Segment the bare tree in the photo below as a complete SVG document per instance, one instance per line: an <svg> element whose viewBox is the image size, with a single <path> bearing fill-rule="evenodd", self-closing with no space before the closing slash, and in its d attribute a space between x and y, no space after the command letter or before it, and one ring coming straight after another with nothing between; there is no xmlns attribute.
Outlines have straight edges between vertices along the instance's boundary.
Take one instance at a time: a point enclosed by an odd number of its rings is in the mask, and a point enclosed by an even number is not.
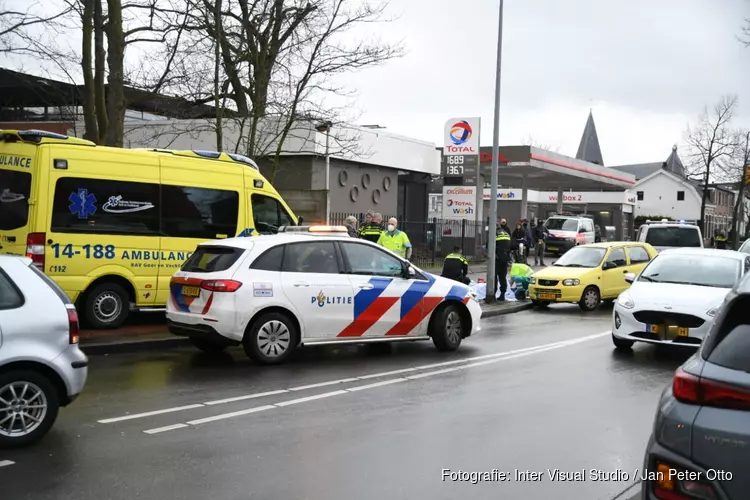
<svg viewBox="0 0 750 500"><path fill-rule="evenodd" d="M688 176L700 178L702 183L702 196L700 216L701 229L704 230L705 212L709 191L709 183L724 180L731 176L731 159L735 149L737 137L735 131L730 128L738 100L737 96L723 96L714 106L711 111L704 109L695 125L687 128L686 135L690 165L688 172Z"/></svg>
<svg viewBox="0 0 750 500"><path fill-rule="evenodd" d="M750 46L750 17L748 17L743 20L743 23L739 37L740 42L747 46Z"/></svg>
<svg viewBox="0 0 750 500"><path fill-rule="evenodd" d="M35 42L34 31L47 29L61 25L72 10L68 6L58 9L53 9L50 14L48 6L38 1L13 1L13 8L7 8L5 2L0 2L0 54L6 55L11 54L34 55L39 48Z"/></svg>

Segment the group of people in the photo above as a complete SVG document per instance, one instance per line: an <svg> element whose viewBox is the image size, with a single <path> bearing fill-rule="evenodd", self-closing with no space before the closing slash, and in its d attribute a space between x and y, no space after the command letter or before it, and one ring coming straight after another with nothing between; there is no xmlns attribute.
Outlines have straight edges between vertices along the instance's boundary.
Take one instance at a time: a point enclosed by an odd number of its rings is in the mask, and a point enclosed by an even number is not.
<svg viewBox="0 0 750 500"><path fill-rule="evenodd" d="M534 249L535 265L545 266L544 259L546 232L544 226L537 221L520 220L516 225L515 230L511 231L507 224L507 219L501 218L497 227L495 241L495 288L500 290L499 300L504 301L508 285L506 277L512 266L514 260L528 268L525 264L532 248ZM523 274L528 273L527 269L523 269ZM516 254L516 259L512 259L512 254ZM523 243L523 251L521 246Z"/></svg>
<svg viewBox="0 0 750 500"><path fill-rule="evenodd" d="M364 239L377 244L391 251L407 260L411 258L412 250L412 246L406 233L398 229L398 220L395 218L390 218L386 227L383 227L383 219L382 215L371 210L366 213L365 223L357 230L358 220L353 216L349 216L345 219L345 223L349 236Z"/></svg>

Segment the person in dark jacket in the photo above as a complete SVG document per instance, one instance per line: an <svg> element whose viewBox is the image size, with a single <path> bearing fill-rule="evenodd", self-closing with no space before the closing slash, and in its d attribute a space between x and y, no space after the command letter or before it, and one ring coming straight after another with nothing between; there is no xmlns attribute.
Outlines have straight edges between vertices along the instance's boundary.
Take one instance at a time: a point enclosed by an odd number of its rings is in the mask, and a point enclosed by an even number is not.
<svg viewBox="0 0 750 500"><path fill-rule="evenodd" d="M523 225L523 229L524 227L526 241L525 242L526 247L525 250L525 260L527 261L531 249L534 243L532 235L532 231L529 226L529 222L524 218Z"/></svg>
<svg viewBox="0 0 750 500"><path fill-rule="evenodd" d="M378 241L381 235L384 231L382 224L382 215L378 213L374 213L369 224L367 223L362 227L359 234L361 238L372 242L377 244Z"/></svg>
<svg viewBox="0 0 750 500"><path fill-rule="evenodd" d="M352 216L348 216L345 220L345 226L347 230L349 236L355 238L359 237L359 234L356 228L357 222L356 217Z"/></svg>
<svg viewBox="0 0 750 500"><path fill-rule="evenodd" d="M510 259L511 243L511 238L509 233L501 229L497 233L496 239L495 254L496 267L495 268L495 290L499 289L501 293L498 300L505 301L505 294L507 290L507 280L506 278Z"/></svg>
<svg viewBox="0 0 750 500"><path fill-rule="evenodd" d="M534 243L535 249L535 265L545 266L544 262L544 258L546 234L544 230L544 226L537 221L537 223L534 227L533 232Z"/></svg>
<svg viewBox="0 0 750 500"><path fill-rule="evenodd" d="M468 277L468 262L461 253L461 246L454 246L452 254L446 255L441 276L449 279L463 283L468 285L471 281Z"/></svg>
<svg viewBox="0 0 750 500"><path fill-rule="evenodd" d="M716 236L714 242L716 250L717 249L727 249L727 246L728 240L723 231L720 231Z"/></svg>
<svg viewBox="0 0 750 500"><path fill-rule="evenodd" d="M505 218L501 218L499 226L499 229L501 229L509 235L511 235L512 231L511 230L507 224L507 222Z"/></svg>

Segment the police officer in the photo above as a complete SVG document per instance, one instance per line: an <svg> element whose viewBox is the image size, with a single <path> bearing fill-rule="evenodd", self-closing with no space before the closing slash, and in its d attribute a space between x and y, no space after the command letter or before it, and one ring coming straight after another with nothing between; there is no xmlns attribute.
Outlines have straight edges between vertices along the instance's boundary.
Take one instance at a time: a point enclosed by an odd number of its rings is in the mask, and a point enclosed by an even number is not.
<svg viewBox="0 0 750 500"><path fill-rule="evenodd" d="M383 232L382 221L382 215L379 213L373 213L369 224L366 217L366 222L364 226L360 229L360 237L374 243L378 243L379 238Z"/></svg>
<svg viewBox="0 0 750 500"><path fill-rule="evenodd" d="M720 249L727 249L727 246L728 240L723 231L721 231L716 235L715 240L715 248Z"/></svg>
<svg viewBox="0 0 750 500"><path fill-rule="evenodd" d="M412 247L407 234L397 229L397 218L390 218L388 222L387 230L381 233L377 243L378 244L407 260L411 259Z"/></svg>
<svg viewBox="0 0 750 500"><path fill-rule="evenodd" d="M447 255L445 259L441 276L453 280L469 285L470 281L467 275L468 273L468 261L461 255L461 246L454 246L453 253Z"/></svg>
<svg viewBox="0 0 750 500"><path fill-rule="evenodd" d="M507 269L510 258L511 242L511 237L509 233L502 229L502 227L497 230L495 253L495 267L496 279L495 288L497 291L498 285L501 293L499 300L504 302L507 289L507 280L506 282Z"/></svg>

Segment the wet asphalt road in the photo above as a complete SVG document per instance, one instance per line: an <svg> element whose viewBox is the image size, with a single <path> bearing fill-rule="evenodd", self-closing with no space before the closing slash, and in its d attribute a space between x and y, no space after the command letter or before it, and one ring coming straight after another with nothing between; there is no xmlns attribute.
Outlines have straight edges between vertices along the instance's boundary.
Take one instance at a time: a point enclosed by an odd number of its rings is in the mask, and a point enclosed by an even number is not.
<svg viewBox="0 0 750 500"><path fill-rule="evenodd" d="M614 352L609 336L611 307L586 315L575 306L556 306L547 311L529 311L484 320L481 334L467 340L456 353L438 353L430 343L301 349L289 363L276 367L259 367L247 360L240 349L212 356L188 348L91 357L88 387L78 401L62 411L55 427L41 443L25 450L0 451L0 462L15 462L0 469L1 498L70 500L141 499L293 500L470 499L611 499L633 484L632 474L640 467L659 394L691 351L674 353L637 345L632 354ZM568 472L597 469L609 474L620 469L631 476L630 480L552 482L546 469ZM478 483L443 480L443 470L477 472L509 472L509 480ZM540 480L525 482L514 477L514 470L543 472ZM635 487L619 498L628 499L638 491Z"/></svg>

